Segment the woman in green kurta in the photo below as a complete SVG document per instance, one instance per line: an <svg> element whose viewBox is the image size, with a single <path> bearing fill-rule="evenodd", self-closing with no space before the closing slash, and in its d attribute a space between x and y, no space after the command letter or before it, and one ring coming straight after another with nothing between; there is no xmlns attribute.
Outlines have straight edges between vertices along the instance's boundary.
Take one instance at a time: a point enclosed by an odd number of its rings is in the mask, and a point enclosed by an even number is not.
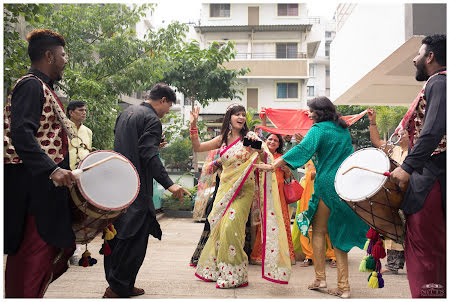
<svg viewBox="0 0 450 302"><path fill-rule="evenodd" d="M334 181L337 170L341 164L353 151L350 134L345 123L340 117L331 101L325 97L319 97L309 101L310 118L315 122L301 142L280 158L276 160L270 165L258 165L261 169L269 171L285 164L297 168L304 165L311 157L316 168L316 176L314 186L314 191L307 210L297 216L297 223L302 234L308 238L308 229L311 222L313 226L312 244L314 255L317 255L314 263L316 279L308 288L313 289L326 288L325 263L325 236L328 231L332 243L335 248L338 270L338 288L328 290L328 293L345 298L350 296L350 288L348 280L348 259L347 254L353 246L363 249L366 239L366 234L369 228L352 210L346 203L341 201L335 190Z"/></svg>

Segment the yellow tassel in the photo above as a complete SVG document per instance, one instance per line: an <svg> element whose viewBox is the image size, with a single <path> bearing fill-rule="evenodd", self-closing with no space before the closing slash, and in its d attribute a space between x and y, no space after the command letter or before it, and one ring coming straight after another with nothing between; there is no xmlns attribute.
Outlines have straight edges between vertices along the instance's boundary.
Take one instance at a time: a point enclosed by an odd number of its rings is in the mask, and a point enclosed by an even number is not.
<svg viewBox="0 0 450 302"><path fill-rule="evenodd" d="M367 239L367 240L363 249L366 251L367 251L369 243L370 243L370 239Z"/></svg>
<svg viewBox="0 0 450 302"><path fill-rule="evenodd" d="M372 274L369 279L368 286L372 288L378 288L379 286L378 281L377 272L372 272Z"/></svg>
<svg viewBox="0 0 450 302"><path fill-rule="evenodd" d="M106 228L105 229L105 234L104 239L107 240L112 240L114 237L115 236L113 232L110 231L108 227Z"/></svg>
<svg viewBox="0 0 450 302"><path fill-rule="evenodd" d="M118 234L117 233L116 229L115 229L113 224L111 224L110 226L112 233L113 231L114 236Z"/></svg>
<svg viewBox="0 0 450 302"><path fill-rule="evenodd" d="M368 272L368 270L366 268L366 261L368 258L368 256L364 256L360 264L359 269L360 272Z"/></svg>
<svg viewBox="0 0 450 302"><path fill-rule="evenodd" d="M91 254L86 248L86 251L82 254L83 255L81 256L86 258L91 256Z"/></svg>

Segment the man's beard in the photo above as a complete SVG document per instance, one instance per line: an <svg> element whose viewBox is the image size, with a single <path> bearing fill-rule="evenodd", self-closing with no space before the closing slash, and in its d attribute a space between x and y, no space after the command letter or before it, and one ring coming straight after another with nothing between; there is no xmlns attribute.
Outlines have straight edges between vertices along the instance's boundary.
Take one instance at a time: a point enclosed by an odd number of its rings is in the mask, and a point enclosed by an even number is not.
<svg viewBox="0 0 450 302"><path fill-rule="evenodd" d="M416 73L416 77L415 77L417 81L424 81L428 80L429 76L426 72L425 69L425 56L416 62L416 69L417 69Z"/></svg>

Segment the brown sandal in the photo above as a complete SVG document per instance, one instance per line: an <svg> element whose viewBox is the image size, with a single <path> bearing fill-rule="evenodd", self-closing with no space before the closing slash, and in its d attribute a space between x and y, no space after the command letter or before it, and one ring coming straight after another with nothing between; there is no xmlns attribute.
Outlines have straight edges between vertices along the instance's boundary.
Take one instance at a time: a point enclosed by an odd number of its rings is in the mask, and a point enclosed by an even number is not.
<svg viewBox="0 0 450 302"><path fill-rule="evenodd" d="M349 298L350 298L350 292L348 291L345 292L341 290L338 288L334 288L332 289L328 289L328 294L339 297L344 299Z"/></svg>
<svg viewBox="0 0 450 302"><path fill-rule="evenodd" d="M327 287L326 281L322 280L318 280L316 279L312 284L308 285L308 289L311 290L316 290L324 288L328 288Z"/></svg>

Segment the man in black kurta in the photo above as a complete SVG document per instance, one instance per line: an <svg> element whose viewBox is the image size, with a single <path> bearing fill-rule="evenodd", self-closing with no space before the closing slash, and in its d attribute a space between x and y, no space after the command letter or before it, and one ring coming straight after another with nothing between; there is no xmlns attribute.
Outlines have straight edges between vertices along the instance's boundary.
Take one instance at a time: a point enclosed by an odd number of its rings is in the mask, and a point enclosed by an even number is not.
<svg viewBox="0 0 450 302"><path fill-rule="evenodd" d="M27 75L20 79L13 89L4 110L4 253L8 255L6 262L5 281L5 298L42 298L49 283L59 277L67 268L67 261L74 249L75 239L72 229L67 187L75 180L69 169L66 134L62 129L60 120L51 108L52 102L58 102L57 106L63 109L56 96L52 96L54 82L62 79L62 72L67 61L64 50L65 42L62 36L49 30L42 29L30 32L26 37L29 43L28 51L31 61L31 67Z"/></svg>
<svg viewBox="0 0 450 302"><path fill-rule="evenodd" d="M184 188L174 183L169 177L159 157L159 146L161 142L162 126L160 119L165 115L176 100L176 96L173 90L165 84L160 83L151 88L150 99L138 105L132 105L125 109L116 120L114 150L124 155L135 165L140 177L140 190L138 196L125 213L121 215L113 222L118 234L109 243L111 250L111 254L105 257L104 265L106 278L109 284L104 294L105 298L135 296L144 294L144 290L134 287L136 277L145 257L149 234L161 240L162 233L156 218L155 208L152 200L153 192L153 179L171 192L173 196L182 200L184 193L190 194Z"/></svg>
<svg viewBox="0 0 450 302"><path fill-rule="evenodd" d="M433 35L423 39L419 53L414 59L414 63L417 69L416 80L421 81L427 81L424 87L406 114L399 127L408 131L410 144L408 155L400 166L392 172L391 177L402 187L408 186L401 207L406 216L405 257L411 294L413 298L430 298L435 297L442 298L446 297L446 223L445 219L446 197L446 35Z"/></svg>

